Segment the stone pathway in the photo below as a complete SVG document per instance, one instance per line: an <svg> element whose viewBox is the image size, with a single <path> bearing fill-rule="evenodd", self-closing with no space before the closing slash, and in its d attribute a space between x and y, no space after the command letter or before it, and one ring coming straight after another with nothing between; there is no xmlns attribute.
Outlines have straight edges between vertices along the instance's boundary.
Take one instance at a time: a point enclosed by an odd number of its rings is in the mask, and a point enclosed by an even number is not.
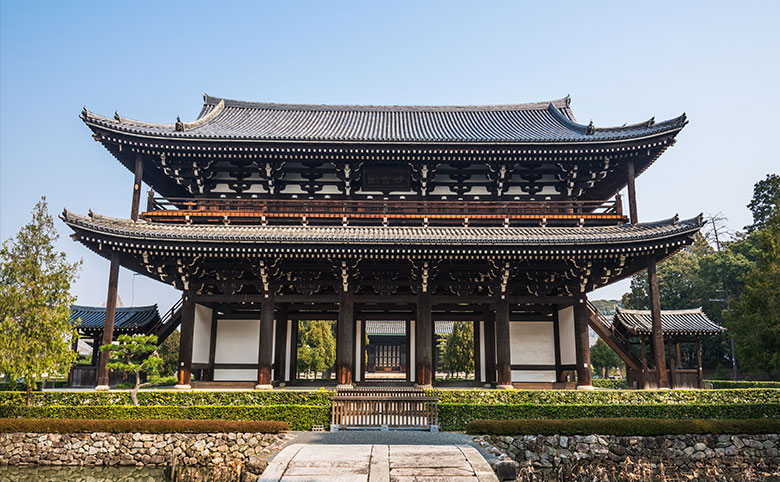
<svg viewBox="0 0 780 482"><path fill-rule="evenodd" d="M490 466L474 447L462 445L381 445L377 444L347 445L295 444L288 446L276 455L258 480L264 482L450 482L499 482Z"/></svg>

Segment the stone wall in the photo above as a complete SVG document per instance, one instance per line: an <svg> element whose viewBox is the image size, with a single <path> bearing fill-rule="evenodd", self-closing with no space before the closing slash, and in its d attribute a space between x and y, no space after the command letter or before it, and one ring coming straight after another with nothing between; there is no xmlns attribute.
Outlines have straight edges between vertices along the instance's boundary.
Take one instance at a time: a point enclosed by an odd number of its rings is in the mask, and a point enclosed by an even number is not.
<svg viewBox="0 0 780 482"><path fill-rule="evenodd" d="M34 433L0 433L0 465L40 465L151 466L214 466L251 467L257 470L264 468L267 456L293 437L289 434L235 433L201 433L197 434L179 433L155 434L131 433L82 433L60 434Z"/></svg>
<svg viewBox="0 0 780 482"><path fill-rule="evenodd" d="M578 436L481 436L473 439L498 458L493 467L499 472L499 465L511 463L519 474L518 480L530 480L527 476L549 474L551 479L558 480L558 476L563 473L596 476L618 475L644 477L661 474L694 474L716 476L731 474L751 474L760 479L766 475L780 476L780 437L776 434L763 435L703 435L639 436L606 436L600 435Z"/></svg>

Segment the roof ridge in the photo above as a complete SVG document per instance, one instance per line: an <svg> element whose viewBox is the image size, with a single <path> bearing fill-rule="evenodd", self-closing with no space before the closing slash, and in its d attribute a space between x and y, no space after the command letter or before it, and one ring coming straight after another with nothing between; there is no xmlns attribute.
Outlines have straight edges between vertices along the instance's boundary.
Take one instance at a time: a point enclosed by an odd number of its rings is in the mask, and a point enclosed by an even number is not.
<svg viewBox="0 0 780 482"><path fill-rule="evenodd" d="M679 314L690 314L703 313L703 309L701 306L697 308L682 309L672 310L661 310L661 313L670 315ZM616 312L630 314L650 314L651 310L628 309L624 308L616 307Z"/></svg>
<svg viewBox="0 0 780 482"><path fill-rule="evenodd" d="M396 105L318 104L256 102L222 98L204 94L204 105L217 105L223 101L226 107L252 109L285 110L342 111L378 111L399 112L406 111L410 112L433 111L501 111L524 110L544 110L550 105L560 108L568 108L570 104L570 96L549 101L511 104L465 105Z"/></svg>

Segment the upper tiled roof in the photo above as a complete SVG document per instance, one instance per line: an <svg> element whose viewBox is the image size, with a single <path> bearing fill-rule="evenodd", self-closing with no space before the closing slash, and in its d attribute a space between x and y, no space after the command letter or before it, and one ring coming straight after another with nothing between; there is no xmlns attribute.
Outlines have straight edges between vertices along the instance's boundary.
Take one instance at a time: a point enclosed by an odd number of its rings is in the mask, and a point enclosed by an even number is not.
<svg viewBox="0 0 780 482"><path fill-rule="evenodd" d="M157 305L137 307L116 307L114 327L115 332L125 334L146 333L152 326L160 320ZM79 331L85 333L94 333L103 329L105 323L106 307L96 307L73 305L71 308L71 319L74 323L80 318Z"/></svg>
<svg viewBox="0 0 780 482"><path fill-rule="evenodd" d="M685 220L674 218L662 221L629 225L578 227L518 227L364 226L334 226L244 225L238 226L181 224L161 223L111 218L94 214L83 216L65 210L61 217L70 227L107 235L136 240L208 243L235 243L349 245L386 245L513 246L573 246L587 244L618 244L657 240L698 231L703 223L701 216Z"/></svg>
<svg viewBox="0 0 780 482"><path fill-rule="evenodd" d="M306 141L313 142L352 142L499 143L542 143L597 142L635 139L680 129L687 123L685 115L656 124L653 119L642 123L611 128L601 128L577 123L571 111L569 98L546 102L506 105L476 106L365 106L252 103L204 96L204 105L196 121L178 124L159 124L137 121L116 114L113 118L101 116L84 109L81 117L88 125L143 136L206 140Z"/></svg>
<svg viewBox="0 0 780 482"><path fill-rule="evenodd" d="M700 307L696 309L680 310L661 310L662 333L670 335L713 334L723 333L726 329L709 320ZM613 321L614 324L623 325L630 333L640 335L650 335L652 331L652 322L650 310L630 310L617 308Z"/></svg>

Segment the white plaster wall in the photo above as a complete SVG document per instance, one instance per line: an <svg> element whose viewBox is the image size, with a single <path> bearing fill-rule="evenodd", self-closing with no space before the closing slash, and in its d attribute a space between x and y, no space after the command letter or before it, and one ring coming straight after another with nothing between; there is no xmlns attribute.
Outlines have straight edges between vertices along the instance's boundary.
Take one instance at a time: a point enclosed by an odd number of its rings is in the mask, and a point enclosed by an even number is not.
<svg viewBox="0 0 780 482"><path fill-rule="evenodd" d="M276 351L277 349L276 344L277 322L272 323L272 352L271 361L272 359L271 379L275 381L275 370L274 366L276 358ZM258 345L259 347L259 342Z"/></svg>
<svg viewBox="0 0 780 482"><path fill-rule="evenodd" d="M211 333L212 313L212 309L196 303L195 308L195 312L193 338L193 346L192 363L209 363L209 354Z"/></svg>
<svg viewBox="0 0 780 482"><path fill-rule="evenodd" d="M284 378L285 381L290 381L290 367L291 361L292 339L292 334L293 320L287 320L287 326L285 346L285 350L284 363L285 367Z"/></svg>
<svg viewBox="0 0 780 482"><path fill-rule="evenodd" d="M554 331L552 322L547 321L545 322L510 322L510 332L511 364L555 365L554 344Z"/></svg>
<svg viewBox="0 0 780 482"><path fill-rule="evenodd" d="M258 371L253 369L214 369L214 381L257 381Z"/></svg>
<svg viewBox="0 0 780 482"><path fill-rule="evenodd" d="M576 364L574 317L574 309L572 305L563 309L559 310L559 329L561 353L561 363L565 365Z"/></svg>
<svg viewBox="0 0 780 482"><path fill-rule="evenodd" d="M361 366L362 368L361 359L363 352L361 349L362 333L362 320L355 320L355 344L354 353L355 357L354 364L354 377L355 381L361 381Z"/></svg>
<svg viewBox="0 0 780 482"><path fill-rule="evenodd" d="M217 327L217 334L215 356L215 363L249 363L258 364L258 359L260 324L260 320L235 320L225 319L219 321Z"/></svg>
<svg viewBox="0 0 780 482"><path fill-rule="evenodd" d="M486 344L485 335L485 325L484 321L480 321L479 323L480 357L480 380L484 382L486 379L486 365L485 348Z"/></svg>
<svg viewBox="0 0 780 482"><path fill-rule="evenodd" d="M556 374L554 370L550 371L512 370L512 382L555 382Z"/></svg>
<svg viewBox="0 0 780 482"><path fill-rule="evenodd" d="M416 381L416 353L415 324L415 320L411 320L410 323L409 343L408 350L410 350L409 365L408 370L410 378L412 382Z"/></svg>

